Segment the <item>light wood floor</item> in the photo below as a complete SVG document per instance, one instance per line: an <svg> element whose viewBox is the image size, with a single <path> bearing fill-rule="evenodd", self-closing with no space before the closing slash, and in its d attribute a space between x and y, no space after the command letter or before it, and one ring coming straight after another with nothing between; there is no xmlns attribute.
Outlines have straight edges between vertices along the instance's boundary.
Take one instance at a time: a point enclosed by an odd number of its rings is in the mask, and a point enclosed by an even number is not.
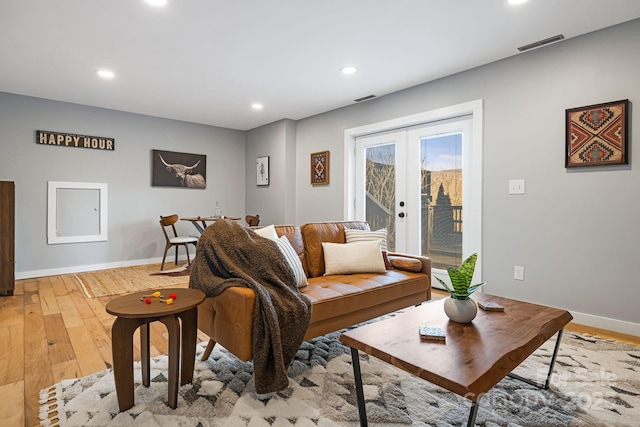
<svg viewBox="0 0 640 427"><path fill-rule="evenodd" d="M82 377L111 367L111 328L114 317L105 312L105 306L113 297L88 299L72 274L17 281L14 296L1 296L0 302L0 425L6 427L39 426L39 409L38 396L40 391L64 379ZM163 325L155 321L151 326L151 352L153 356L167 353L167 333ZM636 337L583 327L579 325L570 325L566 328L640 345L640 337ZM434 298L446 296L443 292L434 290ZM200 332L198 341L208 341L207 337ZM139 349L136 347L134 357L139 360ZM138 346L139 340L136 336L134 343Z"/></svg>

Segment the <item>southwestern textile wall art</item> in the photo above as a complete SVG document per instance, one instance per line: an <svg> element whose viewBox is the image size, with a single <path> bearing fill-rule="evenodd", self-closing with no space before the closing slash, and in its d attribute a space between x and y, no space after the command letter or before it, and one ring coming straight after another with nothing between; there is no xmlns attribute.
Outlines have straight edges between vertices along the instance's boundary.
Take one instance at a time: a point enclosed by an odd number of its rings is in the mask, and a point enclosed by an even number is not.
<svg viewBox="0 0 640 427"><path fill-rule="evenodd" d="M329 184L329 151L325 151L321 152L311 153L311 184L316 185Z"/></svg>
<svg viewBox="0 0 640 427"><path fill-rule="evenodd" d="M629 100L611 102L566 110L566 137L565 168L576 167L628 164L628 158L627 152L628 146L628 120Z"/></svg>

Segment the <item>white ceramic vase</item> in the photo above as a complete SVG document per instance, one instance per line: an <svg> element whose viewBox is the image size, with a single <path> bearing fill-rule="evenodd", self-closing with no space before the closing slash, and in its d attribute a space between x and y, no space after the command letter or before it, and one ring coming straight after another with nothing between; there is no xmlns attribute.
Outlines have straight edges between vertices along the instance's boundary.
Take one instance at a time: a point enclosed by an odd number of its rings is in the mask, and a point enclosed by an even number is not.
<svg viewBox="0 0 640 427"><path fill-rule="evenodd" d="M469 323L477 316L477 304L473 299L469 298L463 300L450 297L444 301L444 309L445 313L449 318L451 320L458 323Z"/></svg>

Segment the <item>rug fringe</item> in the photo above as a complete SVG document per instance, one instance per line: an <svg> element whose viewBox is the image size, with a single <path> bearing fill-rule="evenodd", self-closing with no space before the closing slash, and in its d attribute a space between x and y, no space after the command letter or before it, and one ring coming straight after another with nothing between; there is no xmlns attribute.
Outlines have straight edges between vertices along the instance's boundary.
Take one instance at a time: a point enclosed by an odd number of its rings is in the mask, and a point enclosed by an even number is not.
<svg viewBox="0 0 640 427"><path fill-rule="evenodd" d="M78 280L87 298L93 298L94 296L89 294L87 287L80 277L77 276L79 275L74 274L73 277L77 280Z"/></svg>
<svg viewBox="0 0 640 427"><path fill-rule="evenodd" d="M40 409L39 411L40 425L47 427L61 427L60 420L58 416L58 408L62 407L60 400L60 392L61 382L46 389L41 390L39 396Z"/></svg>

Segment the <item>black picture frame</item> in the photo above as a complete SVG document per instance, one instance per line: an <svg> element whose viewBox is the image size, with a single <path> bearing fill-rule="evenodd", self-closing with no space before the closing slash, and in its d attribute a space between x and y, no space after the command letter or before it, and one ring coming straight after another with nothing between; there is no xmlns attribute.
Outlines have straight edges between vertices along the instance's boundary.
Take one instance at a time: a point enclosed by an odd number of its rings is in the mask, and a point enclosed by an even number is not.
<svg viewBox="0 0 640 427"><path fill-rule="evenodd" d="M199 189L206 189L206 155L194 154L160 150L152 150L152 186L156 187L173 187Z"/></svg>
<svg viewBox="0 0 640 427"><path fill-rule="evenodd" d="M269 160L270 160L269 156L265 156L256 158L256 186L269 186L270 177L269 172Z"/></svg>
<svg viewBox="0 0 640 427"><path fill-rule="evenodd" d="M566 168L628 164L629 124L629 100L616 101L569 109L565 111L566 118L565 164Z"/></svg>

